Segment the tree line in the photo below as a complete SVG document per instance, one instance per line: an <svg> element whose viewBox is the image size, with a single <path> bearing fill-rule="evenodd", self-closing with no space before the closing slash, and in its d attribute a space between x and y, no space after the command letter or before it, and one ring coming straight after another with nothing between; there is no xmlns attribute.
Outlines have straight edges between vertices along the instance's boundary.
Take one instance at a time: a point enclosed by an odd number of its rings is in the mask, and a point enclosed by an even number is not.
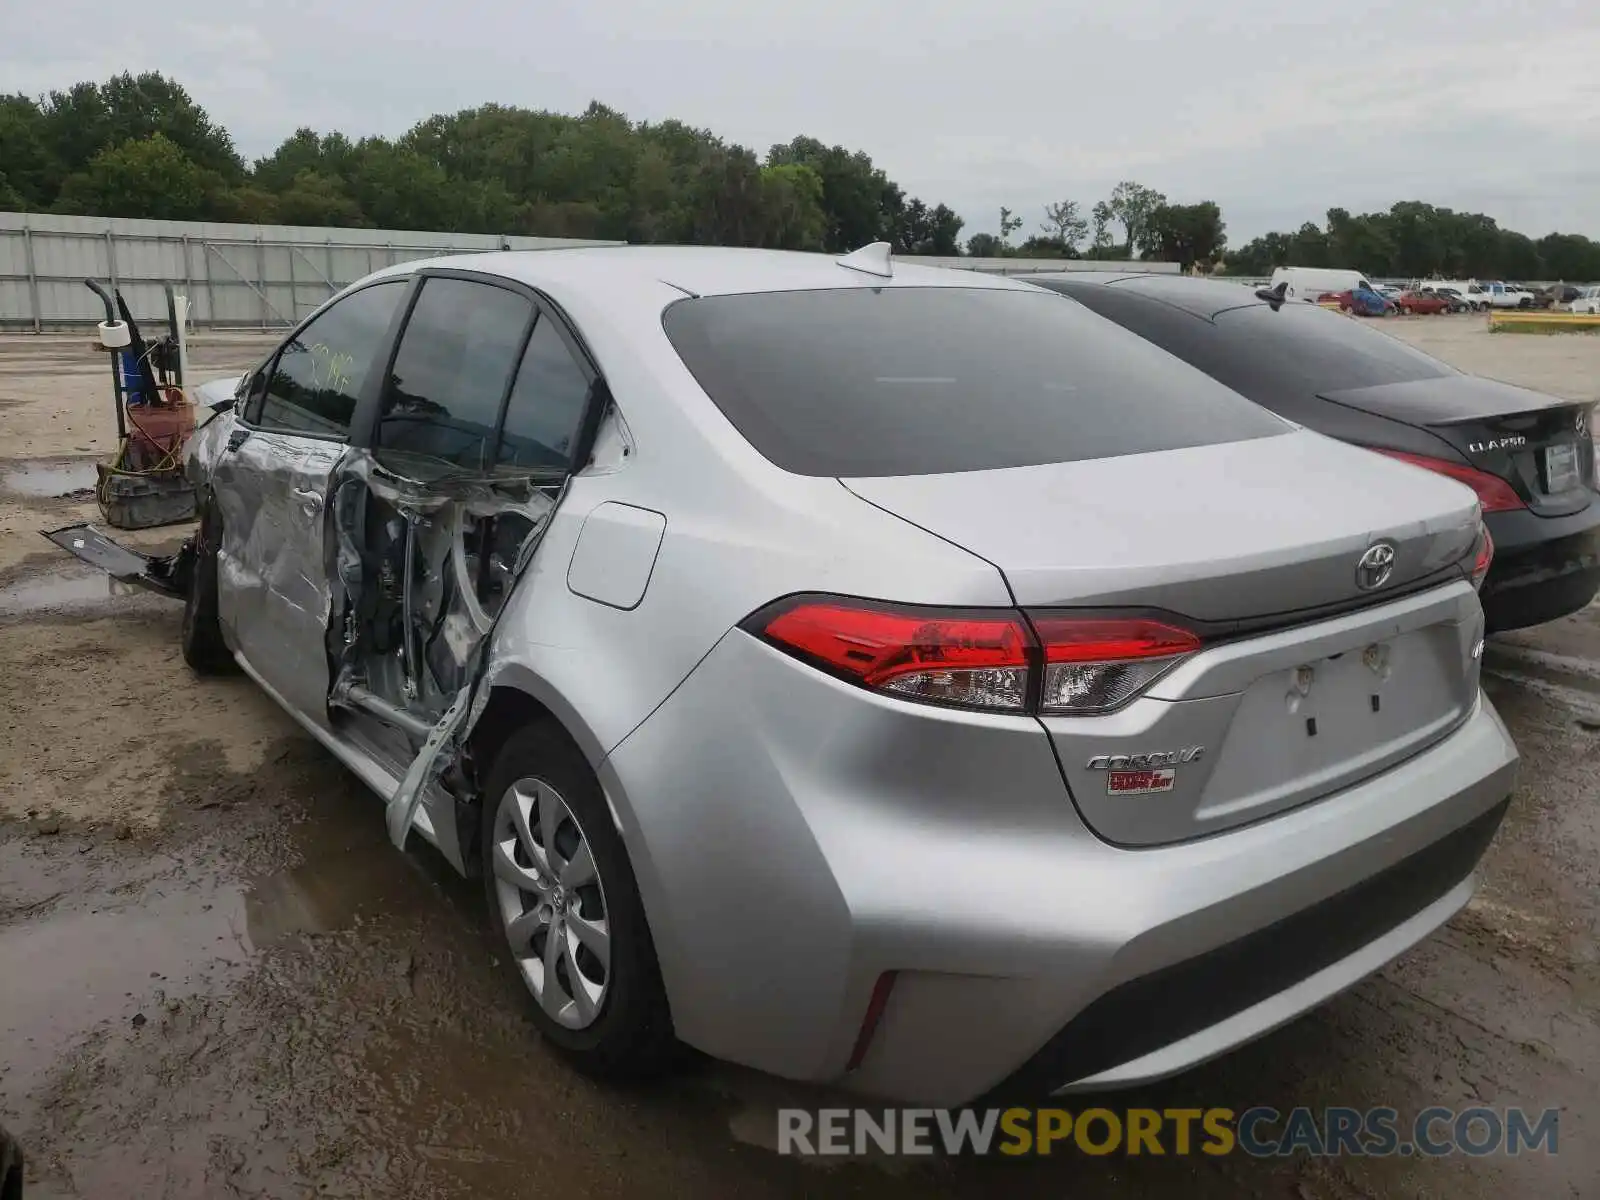
<svg viewBox="0 0 1600 1200"><path fill-rule="evenodd" d="M641 242L703 243L842 251L886 239L903 253L957 255L963 221L946 205L907 196L866 154L801 136L762 155L679 121L636 122L596 102L578 116L494 105L429 118L393 140L298 129L270 154L247 165L224 130L175 81L154 72L80 84L42 97L0 96L0 209L154 218L537 235Z"/></svg>
<svg viewBox="0 0 1600 1200"><path fill-rule="evenodd" d="M1394 203L1388 211L1354 215L1342 208L1328 209L1324 227L1308 222L1292 233L1273 232L1254 239L1227 255L1226 268L1231 275L1268 275L1275 266L1350 267L1378 277L1419 278L1434 275L1450 278L1589 281L1600 279L1600 243L1581 234L1551 233L1537 240L1503 227L1485 214L1460 212L1415 201Z"/></svg>
<svg viewBox="0 0 1600 1200"><path fill-rule="evenodd" d="M1047 204L1037 227L1013 244L1028 222L1008 207L999 211L999 233L960 238L964 220L946 205L907 196L866 153L801 135L762 154L678 121L636 122L596 102L578 116L492 104L426 119L395 140L298 129L266 157L247 164L224 129L175 81L151 72L84 83L39 98L0 94L0 209L185 220L519 234L657 243L705 243L843 252L883 239L905 254L1161 260L1200 270L1263 276L1279 265L1352 266L1374 275L1600 279L1600 244L1582 235L1554 233L1538 240L1499 227L1492 218L1409 201L1359 217L1331 208L1325 228L1306 222L1296 233L1267 233L1230 252L1222 212L1216 202L1177 203L1141 182L1125 181L1086 209L1074 198Z"/></svg>

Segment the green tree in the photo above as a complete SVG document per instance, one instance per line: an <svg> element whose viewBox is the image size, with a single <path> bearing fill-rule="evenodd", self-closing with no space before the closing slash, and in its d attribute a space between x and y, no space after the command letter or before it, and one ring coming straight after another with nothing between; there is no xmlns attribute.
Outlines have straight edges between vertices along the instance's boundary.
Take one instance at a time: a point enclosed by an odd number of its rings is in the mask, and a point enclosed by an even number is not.
<svg viewBox="0 0 1600 1200"><path fill-rule="evenodd" d="M60 165L49 150L44 115L38 104L25 95L0 95L0 174L7 182L7 197L2 203L11 208L40 208L48 206L55 197L61 175Z"/></svg>
<svg viewBox="0 0 1600 1200"><path fill-rule="evenodd" d="M180 85L157 72L147 72L136 76L126 72L99 84L82 82L63 92L51 92L43 107L44 126L50 148L66 172L82 171L95 155L106 149L159 135L178 148L196 166L216 173L226 182L236 182L245 172L228 132L213 122Z"/></svg>
<svg viewBox="0 0 1600 1200"><path fill-rule="evenodd" d="M279 218L284 224L311 226L370 227L372 223L362 212L359 205L346 193L341 179L307 167L293 177L289 186L277 194Z"/></svg>
<svg viewBox="0 0 1600 1200"><path fill-rule="evenodd" d="M1082 216L1079 204L1070 198L1045 206L1045 222L1041 228L1053 240L1062 246L1068 257L1076 257L1078 245L1089 235L1089 221Z"/></svg>
<svg viewBox="0 0 1600 1200"><path fill-rule="evenodd" d="M323 136L303 126L279 145L272 155L257 160L251 175L257 186L280 192L290 189L304 171L336 179L342 179L355 168L355 145L342 134L335 133Z"/></svg>
<svg viewBox="0 0 1600 1200"><path fill-rule="evenodd" d="M1187 205L1161 204L1149 214L1142 235L1141 249L1146 257L1177 263L1186 271L1197 266L1207 270L1220 259L1226 244L1225 225L1218 205L1209 200Z"/></svg>
<svg viewBox="0 0 1600 1200"><path fill-rule="evenodd" d="M56 207L62 212L114 216L182 220L202 220L212 213L224 189L220 176L192 162L177 145L160 133L144 139L130 140L92 156L84 170L71 175L64 181Z"/></svg>
<svg viewBox="0 0 1600 1200"><path fill-rule="evenodd" d="M1091 256L1096 252L1106 251L1112 248L1112 240L1109 227L1115 216L1108 201L1098 201L1092 208Z"/></svg>
<svg viewBox="0 0 1600 1200"><path fill-rule="evenodd" d="M1572 281L1600 279L1600 243L1580 235L1552 233L1540 239L1537 245L1547 275L1557 280Z"/></svg>
<svg viewBox="0 0 1600 1200"><path fill-rule="evenodd" d="M1000 227L999 239L1002 247L1008 247L1010 235L1020 229L1023 223L1022 218L1014 216L1009 208L1002 206L1000 210L999 229Z"/></svg>
<svg viewBox="0 0 1600 1200"><path fill-rule="evenodd" d="M817 139L803 136L769 150L768 165L798 164L810 167L823 181L822 205L825 219L824 244L829 251L852 251L877 240L887 240L901 201L901 193L865 153L849 151L841 146L827 147Z"/></svg>
<svg viewBox="0 0 1600 1200"><path fill-rule="evenodd" d="M1135 181L1124 181L1117 184L1110 195L1107 205L1111 218L1121 223L1124 229L1124 258L1133 259L1135 248L1145 243L1148 225L1155 210L1168 202L1165 195Z"/></svg>
<svg viewBox="0 0 1600 1200"><path fill-rule="evenodd" d="M1003 254L1005 247L996 235L987 233L979 233L971 236L968 240L966 246L966 252L969 256L987 258L998 257Z"/></svg>
<svg viewBox="0 0 1600 1200"><path fill-rule="evenodd" d="M798 250L818 250L822 248L826 218L822 205L823 187L821 178L808 166L791 163L760 167L762 202L767 222L762 244L775 248Z"/></svg>

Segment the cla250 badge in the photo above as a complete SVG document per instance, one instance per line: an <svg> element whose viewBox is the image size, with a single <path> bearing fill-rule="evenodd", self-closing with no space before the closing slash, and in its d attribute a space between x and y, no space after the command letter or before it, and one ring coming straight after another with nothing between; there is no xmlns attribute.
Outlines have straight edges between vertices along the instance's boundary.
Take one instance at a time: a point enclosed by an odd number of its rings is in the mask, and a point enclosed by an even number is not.
<svg viewBox="0 0 1600 1200"><path fill-rule="evenodd" d="M1096 755L1087 761L1088 770L1106 770L1108 795L1135 795L1171 791L1175 784L1176 767L1199 760L1204 752L1204 747L1198 745L1175 750L1126 755Z"/></svg>
<svg viewBox="0 0 1600 1200"><path fill-rule="evenodd" d="M1495 450L1525 446L1527 442L1526 436L1518 435L1510 435L1505 437L1470 443L1468 449L1472 453L1482 453Z"/></svg>

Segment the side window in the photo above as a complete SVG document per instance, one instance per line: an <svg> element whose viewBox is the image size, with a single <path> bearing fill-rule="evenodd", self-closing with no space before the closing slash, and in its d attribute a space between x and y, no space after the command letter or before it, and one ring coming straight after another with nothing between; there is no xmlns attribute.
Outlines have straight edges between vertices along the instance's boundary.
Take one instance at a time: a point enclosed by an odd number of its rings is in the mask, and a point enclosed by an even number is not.
<svg viewBox="0 0 1600 1200"><path fill-rule="evenodd" d="M452 278L430 278L424 283L405 328L382 399L376 445L380 453L416 456L472 471L487 471L499 417L534 308L529 299L513 291L488 284Z"/></svg>
<svg viewBox="0 0 1600 1200"><path fill-rule="evenodd" d="M577 438L592 384L590 374L568 348L553 318L541 314L524 354L508 406L498 460L500 465L522 468L570 468Z"/></svg>
<svg viewBox="0 0 1600 1200"><path fill-rule="evenodd" d="M341 300L299 331L281 350L264 375L265 386L258 391L254 385L246 405L245 420L265 429L324 437L346 438L359 393L405 289L404 279L367 287Z"/></svg>

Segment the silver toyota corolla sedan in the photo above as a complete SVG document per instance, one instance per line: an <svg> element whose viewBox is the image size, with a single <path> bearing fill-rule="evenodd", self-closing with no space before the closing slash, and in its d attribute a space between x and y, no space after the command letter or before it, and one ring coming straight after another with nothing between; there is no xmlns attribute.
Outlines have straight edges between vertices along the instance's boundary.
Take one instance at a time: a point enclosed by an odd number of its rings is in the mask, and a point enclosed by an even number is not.
<svg viewBox="0 0 1600 1200"><path fill-rule="evenodd" d="M492 915L547 1038L597 1073L659 1067L684 1045L781 1075L940 1105L993 1093L1100 1089L1168 1076L1282 1024L1380 967L1461 909L1512 789L1517 751L1478 684L1483 620L1475 589L1491 556L1471 490L1291 425L1074 302L1003 278L906 266L875 246L845 258L744 250L628 248L493 254L402 265L367 278L327 303L236 387L189 447L203 525L179 560L151 568L186 597L183 651L201 671L239 665L381 796L397 844L415 829L461 871L481 874Z"/></svg>

